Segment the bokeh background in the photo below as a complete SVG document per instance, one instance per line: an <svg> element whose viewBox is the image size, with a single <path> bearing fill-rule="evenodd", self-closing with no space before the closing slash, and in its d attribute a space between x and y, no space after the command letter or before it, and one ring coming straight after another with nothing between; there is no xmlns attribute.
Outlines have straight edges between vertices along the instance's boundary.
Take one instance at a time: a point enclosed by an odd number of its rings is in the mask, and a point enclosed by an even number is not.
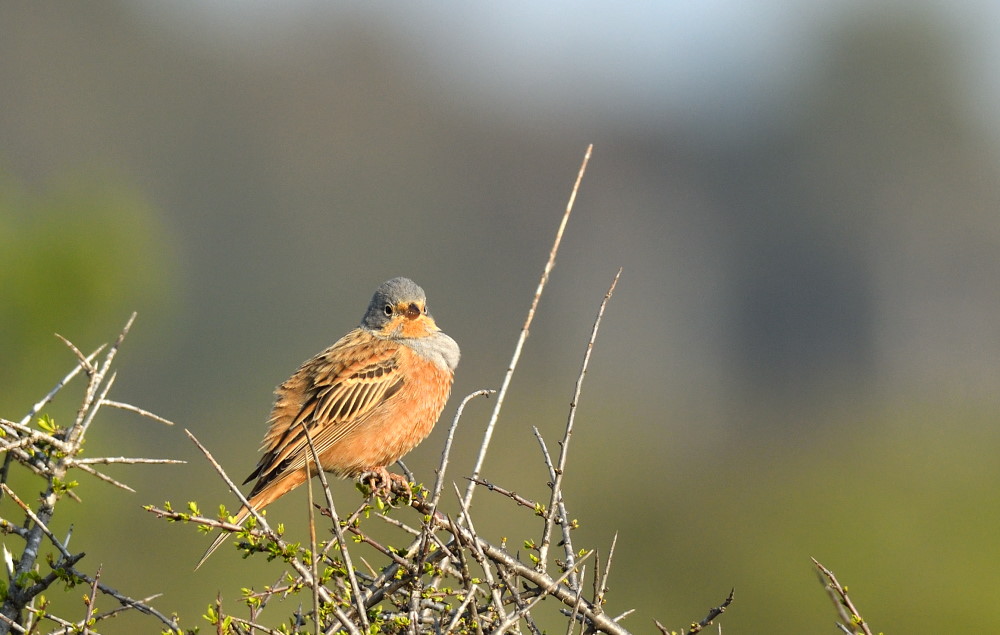
<svg viewBox="0 0 1000 635"><path fill-rule="evenodd" d="M404 274L424 285L437 320L463 347L449 421L459 397L500 383L584 150L593 141L595 153L497 432L484 475L530 497L546 497L544 469L530 431L536 425L555 446L597 306L619 265L625 272L603 324L580 406L567 479L570 510L582 522L576 545L605 548L619 531L609 612L638 608L630 628L649 633L652 617L680 629L736 589L736 603L724 618L726 632L834 633L832 609L811 568L812 555L837 572L877 631L898 632L1000 631L997 395L1000 382L1000 8L987 0L821 3L798 0L640 3L359 3L118 0L86 3L4 2L0 21L0 415L17 420L73 363L54 331L88 350L113 338L133 309L140 315L120 357L120 377L112 395L177 421L177 429L111 412L94 427L89 453L182 458L189 465L109 469L139 491L131 495L82 477L82 508L62 508L57 531L75 521L74 544L108 583L137 598L163 592L156 605L193 628L218 591L232 609L241 587L275 582L276 570L222 549L199 573L190 570L208 541L192 529L155 520L140 505L196 500L209 512L232 498L178 428L193 430L236 478L252 469L274 385L357 322L375 285ZM480 492L481 532L518 541L537 531L535 520ZM479 400L465 412L453 476L465 474L493 403ZM270 513L304 538L304 490L273 506ZM431 481L444 426L406 460L421 478ZM155 632L155 622L122 618L104 632ZM64 422L74 414L76 394L69 390L50 411ZM357 500L349 483L336 484L341 500Z"/></svg>

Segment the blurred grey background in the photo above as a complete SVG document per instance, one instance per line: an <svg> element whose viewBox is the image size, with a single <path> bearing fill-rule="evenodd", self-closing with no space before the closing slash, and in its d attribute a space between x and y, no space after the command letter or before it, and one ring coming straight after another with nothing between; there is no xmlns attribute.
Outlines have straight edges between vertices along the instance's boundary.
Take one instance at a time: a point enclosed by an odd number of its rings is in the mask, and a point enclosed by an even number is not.
<svg viewBox="0 0 1000 635"><path fill-rule="evenodd" d="M680 3L360 3L119 0L87 3L7 2L0 11L0 416L17 420L74 362L53 331L88 349L113 338L132 310L140 311L111 397L147 408L193 431L240 481L255 463L273 388L305 360L355 325L377 283L404 274L425 287L437 322L462 345L463 357L446 420L465 393L499 386L587 143L596 145L558 261L508 397L484 475L529 497L546 498L545 475L531 426L553 443L560 433L595 312L618 266L625 272L605 317L585 386L567 476L570 511L581 523L576 545L605 548L620 532L608 612L637 608L628 626L648 633L653 617L676 629L700 618L736 586L736 602L723 619L729 632L834 632L832 610L811 569L810 555L836 571L876 631L941 632L973 620L981 633L1000 629L996 548L1000 363L1000 5L984 1ZM163 591L156 605L193 628L218 591L235 611L240 587L273 583L277 570L222 551L196 575L190 569L209 541L190 528L158 522L139 506L196 500L207 513L234 501L181 431L111 412L94 430L89 453L177 457L188 466L109 469L139 491L130 495L81 476L84 506L57 517L108 583L137 598ZM532 518L481 492L482 533L518 541L538 531ZM465 411L452 477L462 485L493 402L480 401ZM405 461L425 482L433 481L444 425ZM304 538L304 491L270 510ZM103 632L155 632L153 622L123 618ZM70 420L77 405L70 391L52 407L57 420ZM358 500L349 483L336 484L345 506Z"/></svg>

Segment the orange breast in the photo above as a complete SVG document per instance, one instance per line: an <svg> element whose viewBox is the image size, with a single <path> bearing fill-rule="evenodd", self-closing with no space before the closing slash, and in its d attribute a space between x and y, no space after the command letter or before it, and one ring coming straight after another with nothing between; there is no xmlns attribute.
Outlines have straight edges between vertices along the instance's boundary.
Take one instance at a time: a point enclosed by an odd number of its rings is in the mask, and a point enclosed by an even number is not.
<svg viewBox="0 0 1000 635"><path fill-rule="evenodd" d="M437 421L448 398L453 380L453 373L415 354L407 347L403 346L399 356L400 373L405 379L403 386L392 398L372 411L364 422L349 434L335 443L321 454L320 461L324 470L341 476L355 477L363 472L390 465L410 451L428 435Z"/></svg>

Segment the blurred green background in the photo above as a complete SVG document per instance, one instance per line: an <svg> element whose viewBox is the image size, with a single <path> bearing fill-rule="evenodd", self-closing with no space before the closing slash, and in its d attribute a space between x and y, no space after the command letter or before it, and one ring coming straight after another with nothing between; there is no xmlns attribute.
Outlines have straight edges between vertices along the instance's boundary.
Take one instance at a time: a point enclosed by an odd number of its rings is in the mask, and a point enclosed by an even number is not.
<svg viewBox="0 0 1000 635"><path fill-rule="evenodd" d="M567 479L570 512L582 522L576 545L605 547L619 533L609 612L637 608L629 627L648 633L653 617L677 629L701 617L736 587L736 602L724 618L726 632L833 633L833 611L812 570L810 555L836 571L876 631L947 632L972 621L977 632L1000 632L996 546L1000 468L996 415L1000 380L1000 68L1000 13L989 2L848 3L776 2L659 3L624 7L593 3L442 5L124 1L85 3L3 3L0 21L0 415L17 420L74 362L53 332L88 350L114 337L133 309L140 315L123 352L113 397L154 411L193 431L241 479L254 466L273 388L307 358L356 325L375 285L405 274L425 287L438 323L462 345L463 357L446 421L465 393L499 385L585 148L592 141L596 151L498 429L484 475L529 497L544 498L546 477L530 427L537 426L555 447L597 305L619 265L624 276L607 312L582 398ZM81 565L135 598L163 592L156 606L194 627L218 591L230 602L242 586L272 583L278 572L223 550L199 573L190 570L209 540L192 530L153 519L140 505L197 500L206 512L232 499L180 430L110 412L94 427L88 453L183 458L189 465L109 469L138 490L133 496L81 475L83 508L62 507L57 530L75 521L74 546L89 553ZM477 500L484 535L526 538L538 527L483 492ZM467 474L492 402L479 401L467 409L452 475ZM406 462L425 482L433 480L443 425ZM304 538L302 491L273 506L270 513ZM122 618L103 632L155 631L154 622ZM71 389L50 411L65 423L78 405ZM345 506L357 499L349 483L336 484Z"/></svg>

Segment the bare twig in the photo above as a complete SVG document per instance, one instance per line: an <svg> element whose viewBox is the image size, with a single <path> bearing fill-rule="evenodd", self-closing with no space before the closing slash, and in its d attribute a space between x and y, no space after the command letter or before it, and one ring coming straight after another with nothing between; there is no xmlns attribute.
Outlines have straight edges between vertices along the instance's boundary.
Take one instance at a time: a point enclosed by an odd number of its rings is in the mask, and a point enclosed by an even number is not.
<svg viewBox="0 0 1000 635"><path fill-rule="evenodd" d="M563 584L554 584L553 578L544 572L540 572L518 560L504 549L490 543L476 534L473 528L451 523L437 515L429 517L430 521L442 528L452 527L457 539L471 546L474 555L480 552L483 558L490 561L497 567L504 567L515 576L543 589L550 595L569 607L577 606L578 600L578 592ZM628 631L605 614L595 611L592 604L585 600L580 603L580 612L595 628L613 635L627 635ZM428 503L415 499L410 505L425 513L429 512ZM465 519L472 518L465 509Z"/></svg>
<svg viewBox="0 0 1000 635"><path fill-rule="evenodd" d="M106 355L103 362L97 367L87 364L85 368L90 378L88 386L75 423L71 428L67 436L67 441L72 444L77 444L84 434L93 416L91 412L95 399L105 398L113 378L99 398L97 397L97 393L104 381L104 377L110 369L113 361L117 354L135 319L137 314L133 312ZM79 350L64 338L59 336L84 364L85 360Z"/></svg>
<svg viewBox="0 0 1000 635"><path fill-rule="evenodd" d="M587 149L549 255L515 348L513 356L498 392L497 401L490 419L487 425L477 458L472 473L473 480L479 477L493 433L504 399L520 357L522 349L530 331L530 327L546 284L553 269L561 240L575 202L578 191L593 149L593 143ZM470 508L476 485L475 481L469 481L463 500L463 508ZM462 518L468 517L466 511Z"/></svg>
<svg viewBox="0 0 1000 635"><path fill-rule="evenodd" d="M15 622L5 615L0 612L0 620L5 626L14 630L20 633L26 633L28 629L26 629L19 624Z"/></svg>
<svg viewBox="0 0 1000 635"><path fill-rule="evenodd" d="M437 470L437 474L433 491L431 505L434 510L437 509L443 487L445 475L449 460L454 437L458 423L468 402L474 398L481 396L488 397L491 395L496 394L497 390L483 389L474 392L468 395L461 401L448 431L444 447L442 451L441 461Z"/></svg>
<svg viewBox="0 0 1000 635"><path fill-rule="evenodd" d="M319 573L316 533L314 500L311 473L310 475L311 466L307 461L306 466L307 491L310 543L309 542L310 555L309 562L312 575L311 594L313 602L313 611L314 631L315 635L320 635L321 629L321 623L320 604L318 587ZM318 460L314 448L311 448L314 458Z"/></svg>
<svg viewBox="0 0 1000 635"><path fill-rule="evenodd" d="M480 478L481 479L470 479L475 481L480 485L484 487L489 491L493 491L509 498L519 505L533 510L538 512L543 508L540 504L511 491Z"/></svg>
<svg viewBox="0 0 1000 635"><path fill-rule="evenodd" d="M474 581L468 565L468 560L464 549L456 549L460 568L460 577L464 584L466 595L459 606L452 613L451 619L444 630L445 634L453 632L459 620L467 609L471 609L475 611L475 606L473 602L476 598L479 588Z"/></svg>
<svg viewBox="0 0 1000 635"><path fill-rule="evenodd" d="M92 616L95 623L117 616L119 614L129 610L134 610L132 606L123 605ZM155 594L138 601L145 604L147 604L163 594ZM69 635L76 633L78 629L74 630L65 630L60 632Z"/></svg>
<svg viewBox="0 0 1000 635"><path fill-rule="evenodd" d="M92 475L101 480L131 493L135 493L135 490L129 486L95 469L89 464L77 464L76 467Z"/></svg>
<svg viewBox="0 0 1000 635"><path fill-rule="evenodd" d="M83 627L83 635L90 635L89 623L94 614L96 599L98 588L98 584L103 568L99 566L95 573L90 595L85 601L86 608L85 615L81 623Z"/></svg>
<svg viewBox="0 0 1000 635"><path fill-rule="evenodd" d="M38 443L52 446L62 452L67 453L72 451L72 446L42 431L33 429L11 421L4 420L0 420L0 428L3 428L12 435L13 440L7 443L0 443L0 451L7 451L21 448ZM19 437L15 436L19 433L23 435Z"/></svg>
<svg viewBox="0 0 1000 635"><path fill-rule="evenodd" d="M40 624L42 620L48 620L58 625L63 627L62 632L65 633L79 632L78 625L57 616L48 613L33 606L27 606L27 611L39 620L35 624ZM31 633L35 632L34 625L29 625L28 632Z"/></svg>
<svg viewBox="0 0 1000 635"><path fill-rule="evenodd" d="M547 564L549 543L551 539L551 525L555 517L551 500L549 507L539 506L539 510L543 510L543 536L539 552L539 558L535 568L541 571L545 570ZM564 529L564 545L567 561L567 567L571 569L575 556L569 531L569 520L565 505L562 500L560 490L557 505L558 517L560 524ZM554 495L557 469L545 441L537 427L533 425L532 430L540 446L544 462L549 474L549 485ZM577 588L578 583L575 577L570 576L570 586ZM561 442L565 448L565 439Z"/></svg>
<svg viewBox="0 0 1000 635"><path fill-rule="evenodd" d="M67 461L68 464L77 466L81 465L110 464L187 464L186 460L166 459L140 458L135 457L98 457L94 458L74 458Z"/></svg>
<svg viewBox="0 0 1000 635"><path fill-rule="evenodd" d="M712 624L714 620L726 610L732 602L734 598L734 588L724 602L720 605L711 609L706 617L699 622L693 623L687 632L687 635L694 635L700 632L706 627ZM666 635L669 635L670 631L662 624L658 621L654 619L654 623L660 631Z"/></svg>
<svg viewBox="0 0 1000 635"><path fill-rule="evenodd" d="M635 612L635 608L624 611L613 618L612 617L613 621L618 622L633 614Z"/></svg>
<svg viewBox="0 0 1000 635"><path fill-rule="evenodd" d="M608 589L607 582L609 577L612 564L618 536L618 532L616 532L612 540L606 560L603 573L598 584L595 587L595 605L598 610L602 609ZM595 584L598 578L595 575Z"/></svg>
<svg viewBox="0 0 1000 635"><path fill-rule="evenodd" d="M860 633L866 635L872 635L870 628L847 594L847 589L840 584L833 572L824 566L814 558L811 559L821 576L821 581L825 578L824 586L830 595L841 619L845 623L837 625L845 632L854 635Z"/></svg>
<svg viewBox="0 0 1000 635"><path fill-rule="evenodd" d="M566 570L559 578L552 580L546 585L542 587L543 592L536 597L526 606L515 613L507 617L504 622L494 630L494 635L500 635L513 625L526 614L532 608L545 598L549 594L554 593L571 572L571 570ZM570 601L566 603L575 609L582 605L581 597L578 592L575 596L571 596ZM595 552L591 550L584 555L579 561L581 564Z"/></svg>
<svg viewBox="0 0 1000 635"><path fill-rule="evenodd" d="M226 616L231 618L233 622L237 623L246 627L248 633L252 633L256 631L259 631L268 635L283 635L283 631L279 631L254 622L250 620L243 619L236 616Z"/></svg>
<svg viewBox="0 0 1000 635"><path fill-rule="evenodd" d="M24 428L40 410L51 401L58 392L72 379L82 370L91 366L92 360L104 349L103 345L96 350L80 362L49 391L42 399L35 403L29 411L18 424ZM15 457L9 452L5 454L3 464L0 468L0 482L6 483L8 479L9 468ZM12 621L6 618L5 623Z"/></svg>
<svg viewBox="0 0 1000 635"><path fill-rule="evenodd" d="M190 430L185 429L185 433L199 449L226 484L230 491L236 495L241 504L248 509L250 514L257 522L257 526L261 528L266 535L280 544L284 544L281 538L272 530L263 516L251 506L246 498L241 491L229 477L220 464L216 461L211 453L197 438Z"/></svg>
<svg viewBox="0 0 1000 635"><path fill-rule="evenodd" d="M4 518L0 518L0 532L13 534L17 535L23 539L27 538L29 530L26 528L19 526Z"/></svg>
<svg viewBox="0 0 1000 635"><path fill-rule="evenodd" d="M218 520L218 519L158 507L151 505L147 505L142 508L158 517L167 519L173 521L183 521L205 526L215 529L221 529L225 531L232 532L240 531L243 528L239 525ZM255 529L250 532L257 535L266 537L266 533L262 530Z"/></svg>
<svg viewBox="0 0 1000 635"><path fill-rule="evenodd" d="M571 528L562 496L562 487L568 456L569 444L572 436L577 408L582 390L583 381L587 372L594 345L605 310L613 294L623 270L619 268L599 307L588 342L570 406L567 423L561 444L558 466L553 470L550 502L544 524L542 541L539 549L540 567L546 565L554 521L559 520L562 529L568 568L572 570L575 556L570 535ZM570 586L579 587L576 579L571 575Z"/></svg>
<svg viewBox="0 0 1000 635"><path fill-rule="evenodd" d="M361 588L357 580L354 567L335 506L332 494L324 472L320 468L317 473L321 482L333 525L334 533L347 569L351 588L351 593L357 615L365 631L369 630L369 624L364 604L364 598L361 593ZM308 426L303 425L302 428L313 457L314 465L319 466L320 462ZM318 558L316 553L315 538L313 533L313 543L311 547L313 554L312 561L314 567L318 567ZM342 621L343 625L353 634L359 631L348 621ZM318 591L314 587L317 615L316 622L319 623ZM314 573L313 587L319 586L318 575ZM310 516L312 516L312 503L310 499ZM343 613L337 613L339 618Z"/></svg>
<svg viewBox="0 0 1000 635"><path fill-rule="evenodd" d="M467 509L456 485L455 490L456 496L463 507L462 511L466 517L466 525L469 531L469 535L464 534L455 519L449 519L449 527L458 542L469 547L472 555L482 569L492 596L492 601L497 615L503 615L503 602L501 593L490 568L486 561L487 559L482 547L475 538L477 534Z"/></svg>
<svg viewBox="0 0 1000 635"><path fill-rule="evenodd" d="M136 600L121 593L115 589L98 582L96 587L103 593L113 598L123 605L147 615L157 618L173 632L179 633L180 629L177 623L174 619L168 617L141 600ZM90 584L95 584L95 579L88 575L71 568L68 572Z"/></svg>
<svg viewBox="0 0 1000 635"><path fill-rule="evenodd" d="M102 402L112 387L116 380L117 372L113 372L101 389L100 394L93 403L92 407L90 407L82 421L70 431L68 436L71 443L81 443L89 428L101 407ZM101 369L96 374L91 377L91 384L95 392L103 379L108 369L106 365L102 365ZM115 350L115 349L109 352L109 358Z"/></svg>
<svg viewBox="0 0 1000 635"><path fill-rule="evenodd" d="M578 589L577 602L569 613L569 619L567 622L567 635L572 635L575 626L580 615L579 611L583 597L582 594L582 584ZM583 626L581 626L581 631L583 631Z"/></svg>
<svg viewBox="0 0 1000 635"><path fill-rule="evenodd" d="M175 425L172 421L146 410L130 404L106 399L103 399L101 403L104 405L132 412L149 419L171 426Z"/></svg>
<svg viewBox="0 0 1000 635"><path fill-rule="evenodd" d="M58 333L53 334L60 340L72 351L79 361L79 368L85 371L88 375L92 375L95 371L95 369L90 358L84 356L82 352L70 341ZM103 349L104 345L100 348Z"/></svg>
<svg viewBox="0 0 1000 635"><path fill-rule="evenodd" d="M19 508L34 522L36 527L41 531L60 552L63 557L67 559L74 557L54 535L49 529L46 523L36 514L32 508L23 501L4 483L0 483L0 488Z"/></svg>

